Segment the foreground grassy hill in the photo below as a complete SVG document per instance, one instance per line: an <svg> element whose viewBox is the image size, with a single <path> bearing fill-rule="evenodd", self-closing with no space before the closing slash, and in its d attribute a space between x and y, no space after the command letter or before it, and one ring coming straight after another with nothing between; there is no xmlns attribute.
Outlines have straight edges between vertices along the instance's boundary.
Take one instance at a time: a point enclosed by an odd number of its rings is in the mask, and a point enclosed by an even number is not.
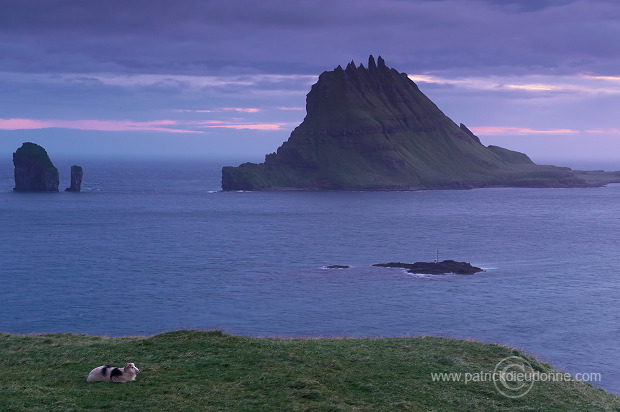
<svg viewBox="0 0 620 412"><path fill-rule="evenodd" d="M552 367L512 348L469 341L444 338L320 339L274 339L231 336L220 332L178 331L147 337L110 338L68 334L32 335L27 336L0 334L0 405L1 411L139 410L200 411L207 410L276 411L280 410L457 411L620 411L620 398L581 382L536 382L529 393L521 398L509 398L501 395L491 382L433 382L431 373L470 373L493 370L499 360L514 355L523 357L538 371L553 371ZM121 366L133 361L142 370L136 381L124 384L87 383L85 379L91 368L104 364Z"/></svg>

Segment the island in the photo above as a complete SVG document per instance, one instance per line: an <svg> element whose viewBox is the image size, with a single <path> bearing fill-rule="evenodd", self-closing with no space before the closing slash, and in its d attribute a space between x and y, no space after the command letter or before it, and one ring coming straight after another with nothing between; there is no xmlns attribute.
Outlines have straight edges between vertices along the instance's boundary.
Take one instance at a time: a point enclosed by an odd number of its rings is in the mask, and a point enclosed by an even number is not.
<svg viewBox="0 0 620 412"><path fill-rule="evenodd" d="M387 66L380 56L376 62L371 54L366 65L350 62L344 69L340 66L333 70L322 73L307 95L305 120L291 132L290 138L273 153L266 155L263 163L244 163L237 167L227 166L222 169L222 187L223 191L244 190L398 190L465 189L488 187L590 187L620 180L619 175L574 173L570 168L536 164L525 154L500 147L483 145L478 137L462 123L458 125L445 115L418 87L407 75Z"/></svg>
<svg viewBox="0 0 620 412"><path fill-rule="evenodd" d="M452 260L446 260L439 262L425 262L407 263L395 262L375 264L373 266L379 267L400 268L407 269L407 272L415 274L422 274L439 275L448 274L471 275L482 271L484 270L465 262L459 262Z"/></svg>
<svg viewBox="0 0 620 412"><path fill-rule="evenodd" d="M347 269L351 266L345 265L329 265L324 267L326 269Z"/></svg>

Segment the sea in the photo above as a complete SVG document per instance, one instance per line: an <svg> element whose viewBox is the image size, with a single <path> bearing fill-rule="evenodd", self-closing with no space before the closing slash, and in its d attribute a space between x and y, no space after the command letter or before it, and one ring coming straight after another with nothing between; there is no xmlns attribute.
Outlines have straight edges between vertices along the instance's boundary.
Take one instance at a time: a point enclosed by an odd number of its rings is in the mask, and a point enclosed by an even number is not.
<svg viewBox="0 0 620 412"><path fill-rule="evenodd" d="M221 192L220 182L222 162L193 161L96 160L79 163L85 168L82 193L13 193L12 164L0 163L0 332L25 334L67 332L114 336L149 335L186 328L206 330L217 329L233 334L263 337L390 337L437 336L470 339L516 347L566 372L600 374L600 381L590 383L616 394L620 392L620 185L585 189L542 189L498 188L452 191L381 192L343 191ZM411 275L400 269L373 267L373 263L430 261L438 258L466 261L485 270L477 275ZM69 163L60 162L61 190L69 186ZM327 269L328 265L348 265L348 269Z"/></svg>

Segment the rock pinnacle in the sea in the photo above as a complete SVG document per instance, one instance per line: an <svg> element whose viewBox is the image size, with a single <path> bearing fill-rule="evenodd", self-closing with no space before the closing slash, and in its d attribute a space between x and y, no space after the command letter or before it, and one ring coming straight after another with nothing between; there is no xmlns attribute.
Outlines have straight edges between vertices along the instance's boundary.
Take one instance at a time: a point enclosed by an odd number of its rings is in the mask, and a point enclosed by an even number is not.
<svg viewBox="0 0 620 412"><path fill-rule="evenodd" d="M15 184L14 191L56 192L58 192L59 180L59 176L58 171L51 161L47 153L44 148L34 143L26 142L13 154Z"/></svg>
<svg viewBox="0 0 620 412"><path fill-rule="evenodd" d="M76 192L80 192L83 175L83 169L81 166L73 165L71 168L71 185L70 187L65 189L65 191Z"/></svg>

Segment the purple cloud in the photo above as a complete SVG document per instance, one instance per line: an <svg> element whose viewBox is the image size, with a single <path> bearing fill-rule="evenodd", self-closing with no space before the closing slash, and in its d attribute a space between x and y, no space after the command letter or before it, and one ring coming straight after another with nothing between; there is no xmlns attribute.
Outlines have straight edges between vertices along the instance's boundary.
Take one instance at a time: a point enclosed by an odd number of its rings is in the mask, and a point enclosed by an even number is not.
<svg viewBox="0 0 620 412"><path fill-rule="evenodd" d="M162 0L109 0L104 2L28 0L3 1L3 12L0 16L0 60L3 68L13 71L98 72L198 74L263 73L314 73L352 58L363 59L370 53L381 54L396 66L409 71L449 71L453 73L524 73L556 70L565 73L590 71L600 74L614 75L619 64L620 43L611 40L620 37L620 28L616 23L620 13L620 7L614 1L532 1L444 0L440 1L358 0L353 8L348 0L334 0L326 3L304 0L291 2L238 0L227 2L188 0L173 2Z"/></svg>

